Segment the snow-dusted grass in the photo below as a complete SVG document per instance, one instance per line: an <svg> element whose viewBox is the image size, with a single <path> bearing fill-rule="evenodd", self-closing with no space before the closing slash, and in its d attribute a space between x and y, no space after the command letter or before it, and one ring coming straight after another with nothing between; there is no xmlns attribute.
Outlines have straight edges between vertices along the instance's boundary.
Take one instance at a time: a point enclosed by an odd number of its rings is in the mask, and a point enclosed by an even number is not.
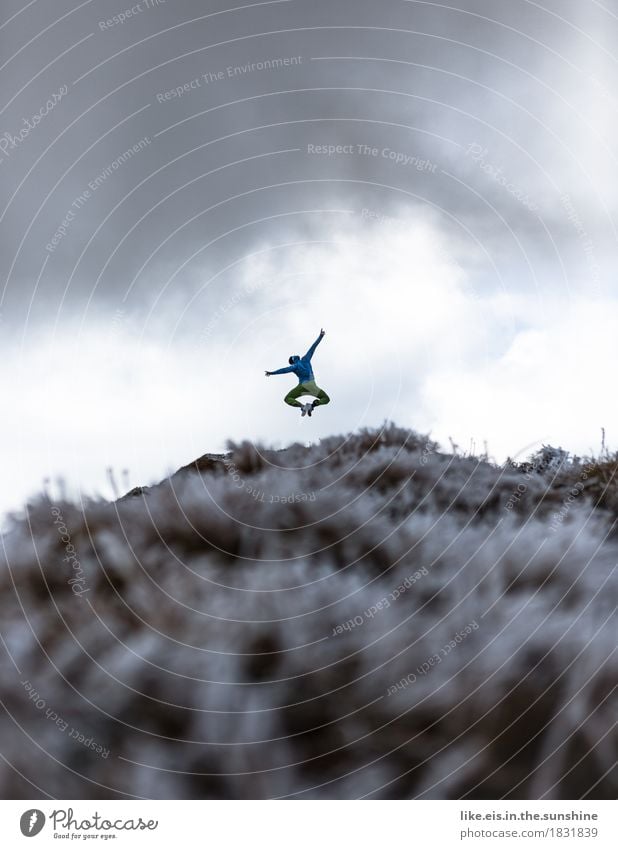
<svg viewBox="0 0 618 849"><path fill-rule="evenodd" d="M296 444L280 452L245 443L231 446L228 458L208 457L146 493L108 504L35 501L3 538L0 604L1 635L0 697L6 710L0 725L0 787L4 797L272 798L415 798L615 798L618 697L617 619L616 458L500 469L483 459L442 454L431 440L389 424L386 428L327 438L309 450Z"/></svg>

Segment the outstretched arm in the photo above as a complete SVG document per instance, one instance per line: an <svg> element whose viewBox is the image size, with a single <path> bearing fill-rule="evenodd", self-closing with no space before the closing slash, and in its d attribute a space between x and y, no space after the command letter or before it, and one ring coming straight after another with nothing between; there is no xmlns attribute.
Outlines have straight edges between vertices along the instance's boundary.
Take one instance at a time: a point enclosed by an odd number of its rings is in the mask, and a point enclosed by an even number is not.
<svg viewBox="0 0 618 849"><path fill-rule="evenodd" d="M318 337L308 350L306 354L304 355L303 359L307 360L311 360L312 357L315 350L325 334L325 332L322 328Z"/></svg>
<svg viewBox="0 0 618 849"><path fill-rule="evenodd" d="M289 366L287 367L281 368L273 372L265 371L265 375L268 376L288 373L293 371L293 366Z"/></svg>

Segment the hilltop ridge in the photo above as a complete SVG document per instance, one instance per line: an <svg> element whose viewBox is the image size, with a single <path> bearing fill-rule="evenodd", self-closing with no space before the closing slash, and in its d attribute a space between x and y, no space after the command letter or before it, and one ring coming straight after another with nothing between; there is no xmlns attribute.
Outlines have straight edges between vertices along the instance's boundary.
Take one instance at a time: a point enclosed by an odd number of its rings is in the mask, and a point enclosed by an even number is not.
<svg viewBox="0 0 618 849"><path fill-rule="evenodd" d="M615 717L617 569L615 458L497 466L485 458L443 453L432 439L389 423L382 427L329 437L309 448L296 444L279 451L247 441L229 444L225 455L205 454L160 483L116 502L53 503L43 496L28 505L26 518L14 520L4 540L0 614L10 655L0 655L0 697L28 734L11 734L3 741L0 786L5 798L32 798L62 788L67 798L143 796L149 798L581 798L615 798L618 778L610 762L612 744L618 744ZM26 679L57 715L110 754L106 757L63 732L35 706L20 683Z"/></svg>

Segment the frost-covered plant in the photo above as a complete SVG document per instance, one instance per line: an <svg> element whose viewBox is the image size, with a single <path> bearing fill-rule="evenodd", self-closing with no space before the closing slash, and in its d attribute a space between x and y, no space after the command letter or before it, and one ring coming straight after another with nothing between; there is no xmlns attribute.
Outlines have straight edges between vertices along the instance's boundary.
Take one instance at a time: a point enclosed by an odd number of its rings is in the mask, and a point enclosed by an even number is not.
<svg viewBox="0 0 618 849"><path fill-rule="evenodd" d="M609 501L599 503L593 469L557 531L549 534L549 522L579 471L563 461L550 475L496 467L484 459L443 454L433 440L389 423L381 428L330 437L309 449L296 444L282 451L250 443L230 444L228 456L206 455L163 483L116 502L53 503L45 496L33 501L3 537L0 597L3 649L0 655L0 698L6 710L0 723L0 789L5 798L276 798L615 798L618 788L615 768L618 660L616 653L617 544L610 533L615 518ZM80 595L72 590L78 567Z"/></svg>

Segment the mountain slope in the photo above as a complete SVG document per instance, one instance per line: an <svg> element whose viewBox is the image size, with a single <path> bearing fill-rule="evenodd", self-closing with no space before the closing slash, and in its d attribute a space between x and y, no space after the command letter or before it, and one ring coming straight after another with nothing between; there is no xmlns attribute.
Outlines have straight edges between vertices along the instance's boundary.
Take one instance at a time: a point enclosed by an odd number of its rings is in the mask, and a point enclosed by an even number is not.
<svg viewBox="0 0 618 849"><path fill-rule="evenodd" d="M498 468L485 460L442 454L433 441L389 424L383 428L328 438L308 449L296 444L280 452L243 442L224 455L206 455L157 486L114 503L54 504L41 497L4 537L0 619L8 652L1 652L0 698L7 712L0 726L0 787L4 797L293 798L537 798L615 798L618 784L615 766L618 661L615 654L618 545L615 538L614 466L577 463L555 467Z"/></svg>

